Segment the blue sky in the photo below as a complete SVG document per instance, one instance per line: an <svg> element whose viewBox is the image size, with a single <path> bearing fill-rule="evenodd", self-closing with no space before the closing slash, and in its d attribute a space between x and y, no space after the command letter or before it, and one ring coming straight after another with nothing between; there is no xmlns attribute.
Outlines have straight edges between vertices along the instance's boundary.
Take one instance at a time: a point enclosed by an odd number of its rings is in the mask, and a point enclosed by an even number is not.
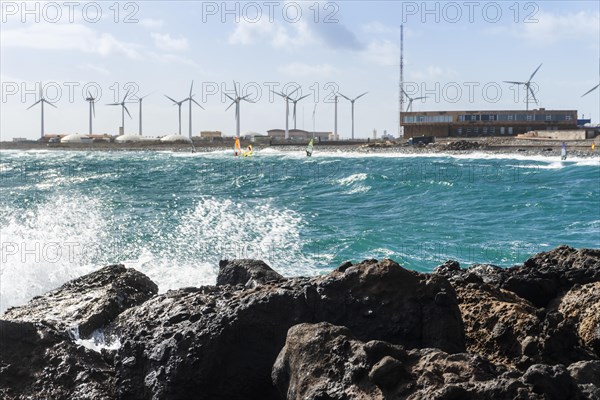
<svg viewBox="0 0 600 400"><path fill-rule="evenodd" d="M405 23L405 87L412 97L427 95L429 99L414 102L413 110L524 109L524 92L502 82L506 80L525 81L540 63L544 63L534 78L539 106L551 109L574 109L599 123L600 117L600 90L580 98L600 80L600 3L596 1L483 2L371 2L351 1L323 2L164 2L158 1L126 2L74 2L72 8L62 2L27 3L29 13L24 12L22 2L2 2L2 31L0 37L0 76L2 83L0 139L9 140L13 137L39 138L40 108L25 109L37 99L38 82L43 82L45 97L56 102L58 109L46 107L46 133L88 133L88 111L84 87L101 90L94 121L94 132L116 134L121 120L120 108L107 106L131 88L139 95L154 93L144 100L144 136L159 136L177 132L177 110L163 94L179 99L187 97L192 79L197 100L205 109L193 108L194 136L201 130L220 130L231 136L235 129L234 114L222 92L233 93L233 79L256 103L241 103L241 133L285 127L285 102L269 93L270 89L281 90L299 84L307 98L298 103L297 127L312 130L312 113L316 102L316 131L333 131L333 105L330 94L336 89L350 97L369 91L355 105L356 137L371 137L372 131L396 133L398 120L399 24ZM344 137L350 137L350 103L341 98L338 107L338 132ZM138 133L138 104L127 105L134 119L125 119L126 133ZM183 133L187 135L188 106L183 107Z"/></svg>

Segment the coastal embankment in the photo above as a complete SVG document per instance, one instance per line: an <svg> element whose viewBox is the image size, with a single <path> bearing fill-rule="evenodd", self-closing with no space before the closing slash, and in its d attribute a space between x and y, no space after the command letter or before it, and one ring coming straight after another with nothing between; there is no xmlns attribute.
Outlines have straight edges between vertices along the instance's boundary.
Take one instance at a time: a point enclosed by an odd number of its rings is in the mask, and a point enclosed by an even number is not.
<svg viewBox="0 0 600 400"><path fill-rule="evenodd" d="M538 254L511 268L501 268L491 265L472 265L464 269L455 261L448 261L429 274L407 270L390 259L345 262L329 273L315 277L285 278L260 260L221 260L215 286L189 287L158 294L157 285L139 271L119 265L108 266L74 280L22 306L9 309L0 318L0 397L7 399L43 398L144 399L386 399L600 399L600 249L579 249L563 246Z"/></svg>
<svg viewBox="0 0 600 400"><path fill-rule="evenodd" d="M542 155L551 157L560 156L562 141L558 140L526 139L511 137L482 137L478 138L438 138L436 142L428 145L409 145L406 140L390 141L366 141L362 140L315 143L315 156L322 152L394 153L415 154L484 152L497 153L515 153L523 155ZM33 141L21 142L0 142L0 150L41 150L84 151L140 151L209 152L228 150L233 150L233 140L208 141L194 139L193 146L189 143L164 143L153 140L139 142L121 143L115 143L100 141L93 143L50 143ZM598 156L598 149L600 145L600 137L594 139L566 141L570 155L581 157L589 157ZM269 148L284 152L304 152L306 144L295 141L264 143L254 143L242 140L242 147L252 144L256 152ZM592 151L593 142L596 150Z"/></svg>

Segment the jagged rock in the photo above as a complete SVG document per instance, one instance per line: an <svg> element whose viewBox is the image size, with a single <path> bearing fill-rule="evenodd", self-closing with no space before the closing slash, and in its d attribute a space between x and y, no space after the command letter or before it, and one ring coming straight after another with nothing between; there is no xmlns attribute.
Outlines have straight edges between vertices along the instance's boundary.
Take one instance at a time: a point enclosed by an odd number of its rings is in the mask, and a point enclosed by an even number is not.
<svg viewBox="0 0 600 400"><path fill-rule="evenodd" d="M280 353L273 367L272 376L274 382L283 397L288 400L313 399L389 399L393 398L412 399L549 399L584 399L584 394L562 365L553 367L536 365L531 367L524 374L516 371L503 372L482 358L464 353L448 354L437 349L406 349L401 346L375 341L364 343L353 337L348 329L325 323L296 325L289 330L285 346Z"/></svg>
<svg viewBox="0 0 600 400"><path fill-rule="evenodd" d="M594 351L600 357L600 282L594 282L582 286L576 285L560 299L558 306L558 311L563 314L564 318L568 320L575 325L579 337L583 343Z"/></svg>
<svg viewBox="0 0 600 400"><path fill-rule="evenodd" d="M272 269L265 263L259 260L242 259L236 260L222 260L219 264L219 271L216 282L217 286L226 285L243 285L247 287L253 287L271 281L276 281L285 278Z"/></svg>
<svg viewBox="0 0 600 400"><path fill-rule="evenodd" d="M546 307L552 299L567 291L574 285L600 281L600 249L576 249L566 246L560 246L552 251L537 254L526 261L523 266L517 266L506 270L506 277L500 287L512 291L521 297L531 301L536 307Z"/></svg>
<svg viewBox="0 0 600 400"><path fill-rule="evenodd" d="M444 147L445 150L457 150L461 151L468 150L473 150L481 148L482 146L480 143L472 141L460 140L458 141L453 141L449 143L447 143Z"/></svg>
<svg viewBox="0 0 600 400"><path fill-rule="evenodd" d="M518 297L513 293L487 285L482 283L478 285L473 284L459 285L455 287L464 324L467 347L468 351L486 357L492 362L512 367L521 361L522 357L527 357L533 361L539 359L539 335L542 330L542 324L537 315L537 310L527 301Z"/></svg>
<svg viewBox="0 0 600 400"><path fill-rule="evenodd" d="M370 260L324 276L310 279L302 278L268 282L258 287L241 289L227 285L174 291L156 297L120 315L113 327L123 343L115 357L120 398L185 398L192 396L203 399L246 399L249 393L260 394L261 399L277 399L278 395L270 380L270 371L290 327L302 322L327 321L346 326L353 334L364 340L377 339L413 347L439 347L451 352L464 351L464 339L461 320L453 289L444 277L430 276L406 270L391 260Z"/></svg>
<svg viewBox="0 0 600 400"><path fill-rule="evenodd" d="M25 305L8 309L0 318L11 321L41 322L55 327L62 332L77 328L81 337L89 337L92 332L105 326L110 322L120 313L126 309L144 302L158 292L157 285L143 274L133 269L128 269L121 265L111 265L66 283L59 288L43 295L34 298Z"/></svg>
<svg viewBox="0 0 600 400"><path fill-rule="evenodd" d="M100 354L73 343L67 333L58 331L52 327L28 322L15 322L0 320L0 399L94 399L107 400L115 398L114 385L114 369L103 358Z"/></svg>

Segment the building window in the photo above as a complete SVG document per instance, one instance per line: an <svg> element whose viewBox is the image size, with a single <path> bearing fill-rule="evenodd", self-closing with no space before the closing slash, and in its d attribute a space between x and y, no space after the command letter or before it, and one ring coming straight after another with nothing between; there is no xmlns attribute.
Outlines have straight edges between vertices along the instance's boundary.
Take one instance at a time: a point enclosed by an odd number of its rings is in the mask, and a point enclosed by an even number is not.
<svg viewBox="0 0 600 400"><path fill-rule="evenodd" d="M533 119L533 115L527 115L527 121L532 121Z"/></svg>
<svg viewBox="0 0 600 400"><path fill-rule="evenodd" d="M471 119L472 121L476 121L477 120L477 116L475 115L471 115Z"/></svg>
<svg viewBox="0 0 600 400"><path fill-rule="evenodd" d="M490 134L495 135L495 127L490 127Z"/></svg>
<svg viewBox="0 0 600 400"><path fill-rule="evenodd" d="M511 121L513 120L513 115L508 115L508 120Z"/></svg>
<svg viewBox="0 0 600 400"><path fill-rule="evenodd" d="M548 113L545 117L546 121L550 121L552 118L553 117L549 114Z"/></svg>
<svg viewBox="0 0 600 400"><path fill-rule="evenodd" d="M459 115L459 121L465 121L465 116L463 115Z"/></svg>
<svg viewBox="0 0 600 400"><path fill-rule="evenodd" d="M457 128L457 134L458 136L462 136L462 128Z"/></svg>
<svg viewBox="0 0 600 400"><path fill-rule="evenodd" d="M565 118L565 120L570 121L571 119L571 115L566 115Z"/></svg>
<svg viewBox="0 0 600 400"><path fill-rule="evenodd" d="M494 121L496 120L495 115L489 115L489 119L490 121Z"/></svg>
<svg viewBox="0 0 600 400"><path fill-rule="evenodd" d="M471 134L471 130L472 132L471 128L467 128L467 136L470 136Z"/></svg>
<svg viewBox="0 0 600 400"><path fill-rule="evenodd" d="M504 135L505 133L505 127L500 127L500 135Z"/></svg>
<svg viewBox="0 0 600 400"><path fill-rule="evenodd" d="M482 127L483 134L486 135L488 134L488 129L489 128L485 127L483 129Z"/></svg>
<svg viewBox="0 0 600 400"><path fill-rule="evenodd" d="M512 135L513 133L513 127L508 127L508 135Z"/></svg>
<svg viewBox="0 0 600 400"><path fill-rule="evenodd" d="M475 135L479 134L479 128L474 128L474 133Z"/></svg>

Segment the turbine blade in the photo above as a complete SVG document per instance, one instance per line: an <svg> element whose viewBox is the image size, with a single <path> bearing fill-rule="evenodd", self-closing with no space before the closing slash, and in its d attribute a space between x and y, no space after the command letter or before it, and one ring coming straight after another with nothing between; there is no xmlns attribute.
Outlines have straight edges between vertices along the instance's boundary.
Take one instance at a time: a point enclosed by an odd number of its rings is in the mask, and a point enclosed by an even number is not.
<svg viewBox="0 0 600 400"><path fill-rule="evenodd" d="M125 96L124 97L122 102L124 103L129 94L130 90L129 88L128 91L127 91Z"/></svg>
<svg viewBox="0 0 600 400"><path fill-rule="evenodd" d="M286 96L290 97L288 96L290 96L300 89L300 87L298 87Z"/></svg>
<svg viewBox="0 0 600 400"><path fill-rule="evenodd" d="M254 103L254 101L246 99L251 95L247 95L239 99L242 100L243 100L247 102Z"/></svg>
<svg viewBox="0 0 600 400"><path fill-rule="evenodd" d="M527 85L527 88L531 94L531 95L536 103L538 102L537 98L536 98L534 93L533 90L532 90L530 85Z"/></svg>
<svg viewBox="0 0 600 400"><path fill-rule="evenodd" d="M190 88L190 90L189 95L191 99L193 87L193 80L192 80Z"/></svg>
<svg viewBox="0 0 600 400"><path fill-rule="evenodd" d="M94 99L93 99L89 90L86 92L88 93L88 97L93 100L96 100Z"/></svg>
<svg viewBox="0 0 600 400"><path fill-rule="evenodd" d="M424 99L428 98L425 96L421 96L423 97L419 97L411 99L411 101L423 99Z"/></svg>
<svg viewBox="0 0 600 400"><path fill-rule="evenodd" d="M199 104L195 99L191 98L190 100L196 104L197 105L204 110L204 106L203 108L202 105Z"/></svg>
<svg viewBox="0 0 600 400"><path fill-rule="evenodd" d="M226 111L230 108L231 108L232 105L236 104L236 101L234 101L224 110Z"/></svg>
<svg viewBox="0 0 600 400"><path fill-rule="evenodd" d="M44 102L55 108L57 108L57 106L56 106L52 103L44 99L42 99L42 102Z"/></svg>
<svg viewBox="0 0 600 400"><path fill-rule="evenodd" d="M235 102L235 99L227 94L228 93L223 93L226 97Z"/></svg>
<svg viewBox="0 0 600 400"><path fill-rule="evenodd" d="M600 84L597 85L593 88L588 91L581 96L582 97L583 97L592 92L596 89L600 87Z"/></svg>
<svg viewBox="0 0 600 400"><path fill-rule="evenodd" d="M149 96L155 92L152 92L148 94L138 99L140 99L140 100L145 98Z"/></svg>
<svg viewBox="0 0 600 400"><path fill-rule="evenodd" d="M403 88L401 88L402 93L408 98L410 98L406 92L405 92Z"/></svg>
<svg viewBox="0 0 600 400"><path fill-rule="evenodd" d="M354 100L356 100L363 96L367 94L369 92L364 92L364 93L356 97Z"/></svg>
<svg viewBox="0 0 600 400"><path fill-rule="evenodd" d="M527 83L525 82L509 81L508 81L503 81L503 82L512 84L523 85Z"/></svg>
<svg viewBox="0 0 600 400"><path fill-rule="evenodd" d="M236 98L240 97L239 96L237 90L236 84L234 80L233 82L234 87Z"/></svg>
<svg viewBox="0 0 600 400"><path fill-rule="evenodd" d="M282 93L277 92L273 91L272 91L274 94L278 95L283 98L287 97Z"/></svg>
<svg viewBox="0 0 600 400"><path fill-rule="evenodd" d="M166 95L164 96L166 97L174 103L177 104L179 103L170 97Z"/></svg>
<svg viewBox="0 0 600 400"><path fill-rule="evenodd" d="M41 99L37 101L27 108L27 110L28 110L36 105L42 101Z"/></svg>
<svg viewBox="0 0 600 400"><path fill-rule="evenodd" d="M132 118L130 113L129 112L127 108L123 103L122 106L125 110L129 116L131 118Z"/></svg>
<svg viewBox="0 0 600 400"><path fill-rule="evenodd" d="M353 101L348 97L346 96L341 93L338 92L338 96L339 95L350 101Z"/></svg>
<svg viewBox="0 0 600 400"><path fill-rule="evenodd" d="M310 96L310 94L306 94L308 95L305 95L297 99L296 102L297 102L309 96Z"/></svg>
<svg viewBox="0 0 600 400"><path fill-rule="evenodd" d="M121 105L121 103L112 103L108 104L105 104L111 106Z"/></svg>
<svg viewBox="0 0 600 400"><path fill-rule="evenodd" d="M528 81L528 82L531 81L531 80L540 68L541 68L542 64L541 63L531 75Z"/></svg>

